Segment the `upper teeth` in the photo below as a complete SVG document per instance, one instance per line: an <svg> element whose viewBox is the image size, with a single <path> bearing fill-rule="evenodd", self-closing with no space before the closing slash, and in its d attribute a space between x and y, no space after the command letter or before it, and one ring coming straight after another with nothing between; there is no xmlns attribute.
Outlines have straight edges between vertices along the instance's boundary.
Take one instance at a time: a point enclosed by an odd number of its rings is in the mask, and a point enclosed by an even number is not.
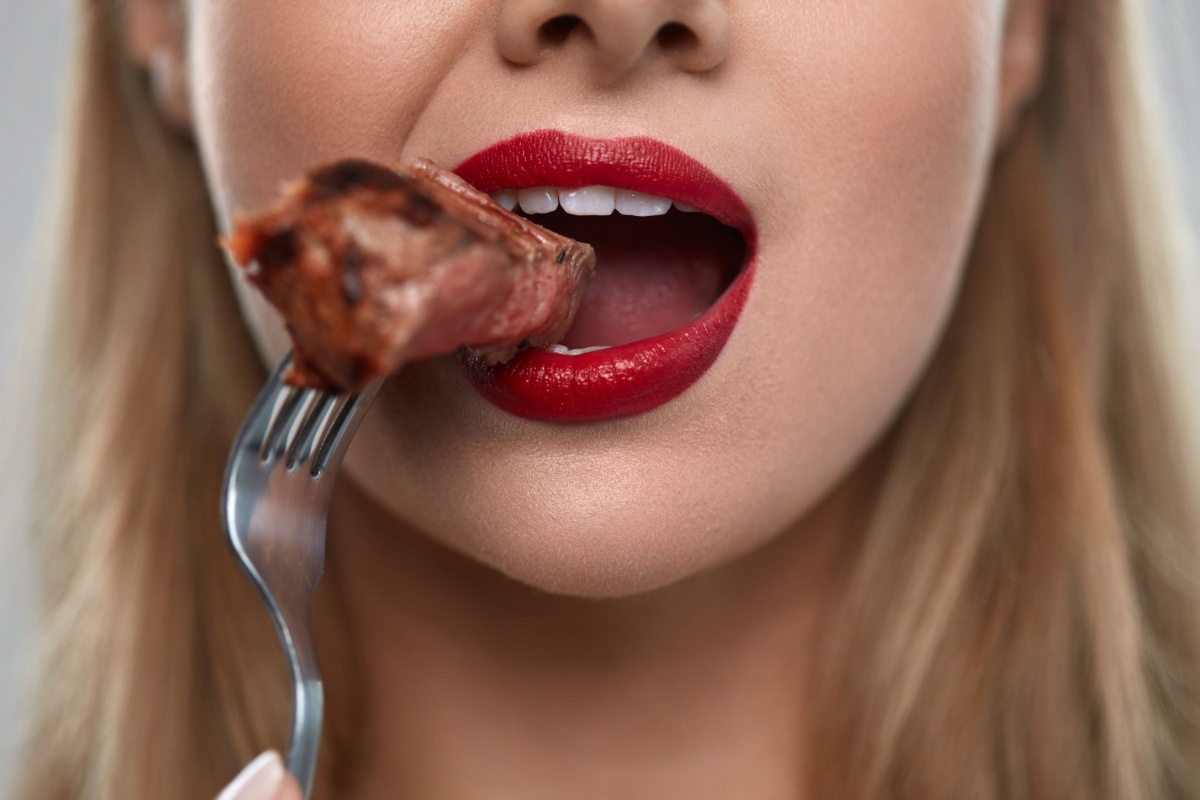
<svg viewBox="0 0 1200 800"><path fill-rule="evenodd" d="M589 186L573 189L561 189L554 187L535 187L516 190L501 190L491 195L494 202L511 211L519 204L523 211L528 214L551 213L561 206L565 213L573 215L611 215L614 210L622 214L641 217L664 215L674 205L679 211L694 212L699 209L682 202L631 190L613 188L606 186Z"/></svg>

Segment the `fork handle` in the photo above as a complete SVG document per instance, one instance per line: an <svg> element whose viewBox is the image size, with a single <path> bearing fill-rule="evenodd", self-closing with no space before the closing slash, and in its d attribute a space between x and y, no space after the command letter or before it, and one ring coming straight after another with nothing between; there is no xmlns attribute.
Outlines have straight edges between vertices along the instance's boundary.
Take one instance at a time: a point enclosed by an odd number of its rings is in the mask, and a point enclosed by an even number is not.
<svg viewBox="0 0 1200 800"><path fill-rule="evenodd" d="M320 678L314 675L303 676L294 668L294 689L293 720L287 755L287 768L299 784L306 799L311 798L316 763L319 749L323 704L323 686Z"/></svg>

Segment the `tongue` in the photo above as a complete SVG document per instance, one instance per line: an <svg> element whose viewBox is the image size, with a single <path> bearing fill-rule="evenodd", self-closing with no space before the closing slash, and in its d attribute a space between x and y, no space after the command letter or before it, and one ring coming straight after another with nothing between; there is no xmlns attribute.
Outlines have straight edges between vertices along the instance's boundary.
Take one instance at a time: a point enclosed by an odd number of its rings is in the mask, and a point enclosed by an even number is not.
<svg viewBox="0 0 1200 800"><path fill-rule="evenodd" d="M622 344L648 338L671 331L693 320L714 303L722 288L720 263L704 254L661 248L636 248L625 242L613 242L603 250L592 237L591 242L597 250L597 273L587 289L573 324L562 343L571 348Z"/></svg>
<svg viewBox="0 0 1200 800"><path fill-rule="evenodd" d="M554 231L591 244L597 252L597 274L588 287L573 324L561 344L573 348L623 344L663 334L680 327L695 319L714 303L731 280L741 260L741 235L705 215L671 211L665 216L642 218L614 215L606 217L574 217L560 211L533 219Z"/></svg>

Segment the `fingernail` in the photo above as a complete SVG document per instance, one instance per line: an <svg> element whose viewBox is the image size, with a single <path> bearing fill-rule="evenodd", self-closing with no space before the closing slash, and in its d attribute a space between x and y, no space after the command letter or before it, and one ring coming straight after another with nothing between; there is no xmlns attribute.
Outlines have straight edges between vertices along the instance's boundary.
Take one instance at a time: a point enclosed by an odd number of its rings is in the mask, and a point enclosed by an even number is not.
<svg viewBox="0 0 1200 800"><path fill-rule="evenodd" d="M222 791L216 800L271 800L279 790L283 782L285 771L279 754L274 751L266 751L252 762Z"/></svg>

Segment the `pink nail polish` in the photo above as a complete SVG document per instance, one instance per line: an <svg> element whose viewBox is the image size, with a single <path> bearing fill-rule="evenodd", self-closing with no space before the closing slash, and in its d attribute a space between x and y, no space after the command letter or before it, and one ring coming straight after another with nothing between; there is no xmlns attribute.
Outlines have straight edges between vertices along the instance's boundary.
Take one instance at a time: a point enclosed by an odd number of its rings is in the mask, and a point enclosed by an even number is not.
<svg viewBox="0 0 1200 800"><path fill-rule="evenodd" d="M271 800L279 790L284 780L285 771L279 754L274 751L266 751L253 761L222 791L216 800Z"/></svg>

